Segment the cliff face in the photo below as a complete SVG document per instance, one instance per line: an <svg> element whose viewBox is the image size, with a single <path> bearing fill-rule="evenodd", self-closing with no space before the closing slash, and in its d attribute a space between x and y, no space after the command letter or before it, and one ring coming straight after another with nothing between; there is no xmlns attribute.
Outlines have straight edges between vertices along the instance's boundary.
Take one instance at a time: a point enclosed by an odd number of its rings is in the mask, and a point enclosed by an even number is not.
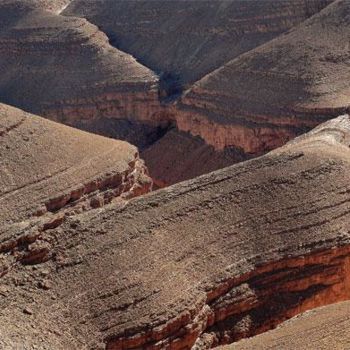
<svg viewBox="0 0 350 350"><path fill-rule="evenodd" d="M232 59L268 41L301 22L318 11L331 2L330 0L300 0L282 1L278 0L252 1L237 0L223 1L161 1L108 1L74 0L64 12L65 15L72 15L86 18L93 23L98 25L111 39L113 45L135 56L139 61L162 75L162 81L164 88L170 94L179 92L183 85L187 86Z"/></svg>
<svg viewBox="0 0 350 350"><path fill-rule="evenodd" d="M6 327L7 339L29 345L43 344L59 348L160 349L204 349L261 332L304 310L349 298L348 272L350 247L349 173L350 118L343 116L324 124L310 133L266 155L147 195L128 202L116 202L100 209L83 212L61 223L51 223L42 228L36 221L8 225L2 232L2 275L0 285L7 288L0 301L5 307L0 309L0 327ZM22 241L12 247L8 242L21 231ZM37 332L48 335L40 341L32 332L33 323ZM40 233L34 244L30 235L32 231Z"/></svg>
<svg viewBox="0 0 350 350"><path fill-rule="evenodd" d="M348 110L350 105L349 92L349 55L348 44L344 39L344 35L350 35L350 23L347 14L349 10L349 2L340 0L330 5L319 13L287 33L231 61L202 79L189 90L179 104L180 114L184 114L185 130L193 129L195 134L199 134L209 143L220 149L232 145L243 148L246 152L257 154L274 148L304 131L317 125L322 121L333 117ZM213 127L215 131L215 139L210 132ZM192 125L191 121L197 121L197 128Z"/></svg>

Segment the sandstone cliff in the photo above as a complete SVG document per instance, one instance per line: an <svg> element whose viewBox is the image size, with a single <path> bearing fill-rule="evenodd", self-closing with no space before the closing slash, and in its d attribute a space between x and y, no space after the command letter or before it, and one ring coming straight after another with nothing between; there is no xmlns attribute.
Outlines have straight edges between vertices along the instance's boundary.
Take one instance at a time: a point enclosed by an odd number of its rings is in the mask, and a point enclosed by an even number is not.
<svg viewBox="0 0 350 350"><path fill-rule="evenodd" d="M26 222L0 229L2 241L1 257L3 276L0 280L0 333L7 333L6 344L22 344L52 348L163 349L204 349L229 342L270 329L282 321L308 309L349 298L350 216L349 198L350 164L349 160L350 130L350 116L343 116L322 125L307 135L266 155L132 200L127 203L121 202L74 216L57 227L51 226L42 229L40 239L44 246L31 243L31 232L37 230L35 222ZM20 229L23 237L15 249L8 242ZM36 258L46 250L46 263L38 259L27 259L29 253ZM19 262L13 262L19 256Z"/></svg>
<svg viewBox="0 0 350 350"><path fill-rule="evenodd" d="M349 67L350 61L348 42L345 38L350 36L349 0L338 0L300 25L295 27L285 34L225 64L196 83L186 94L179 106L180 112L178 125L180 130L190 131L194 135L199 135L218 149L233 145L242 148L246 153L258 154L274 148L310 128L349 109L350 103Z"/></svg>

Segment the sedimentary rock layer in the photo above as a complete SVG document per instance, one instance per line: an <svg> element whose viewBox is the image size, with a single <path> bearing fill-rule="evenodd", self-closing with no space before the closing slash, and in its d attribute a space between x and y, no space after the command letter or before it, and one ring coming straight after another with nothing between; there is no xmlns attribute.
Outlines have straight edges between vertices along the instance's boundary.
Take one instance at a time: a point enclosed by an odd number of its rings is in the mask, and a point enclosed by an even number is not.
<svg viewBox="0 0 350 350"><path fill-rule="evenodd" d="M137 148L125 142L113 140L73 129L24 112L15 108L0 104L0 222L2 226L20 221L27 220L33 216L41 216L49 212L54 213L63 208L71 208L75 210L94 207L111 201L112 198L129 191L136 193L149 190L150 182L143 163L139 158Z"/></svg>
<svg viewBox="0 0 350 350"><path fill-rule="evenodd" d="M141 62L155 71L162 74L162 81L169 94L179 92L181 88L195 81L239 55L268 41L314 14L332 1L328 0L266 0L262 1L226 0L184 1L180 0L170 1L159 0L155 1L139 0L120 1L98 0L74 0L64 12L65 15L73 15L86 18L100 27L108 35L115 46L135 56Z"/></svg>
<svg viewBox="0 0 350 350"><path fill-rule="evenodd" d="M149 118L154 108L158 108L158 78L153 72L140 64L132 57L110 46L106 35L85 19L72 17L64 17L40 8L40 2L28 0L24 2L13 0L0 3L0 19L2 23L0 30L0 96L2 102L72 125L77 121L102 117L127 118Z"/></svg>
<svg viewBox="0 0 350 350"><path fill-rule="evenodd" d="M0 301L0 332L8 335L0 340L6 344L22 342L29 346L43 344L59 348L156 349L204 349L229 342L270 329L282 321L308 309L349 298L350 218L350 150L350 116L342 116L321 126L305 136L264 156L148 194L125 203L116 203L75 216L57 227L46 227L41 230L41 241L49 243L46 247L31 246L30 236L24 234L36 226L22 223L23 251L9 247L2 256L4 276L0 280L3 290ZM40 260L27 260L28 254L38 258L45 248L47 262L32 266ZM13 226L7 229L7 235L19 229ZM10 265L16 256L21 257L16 265ZM33 335L33 325L36 333L46 335L40 337Z"/></svg>
<svg viewBox="0 0 350 350"><path fill-rule="evenodd" d="M240 147L246 152L256 154L272 149L324 120L328 119L346 111L350 105L349 63L350 59L348 41L343 39L350 36L349 1L341 0L331 4L319 13L287 33L235 59L208 75L198 82L187 92L180 105L183 111L182 119L184 127L178 122L179 128L200 136L220 150L229 145Z"/></svg>
<svg viewBox="0 0 350 350"><path fill-rule="evenodd" d="M233 345L220 348L223 350L253 350L278 349L293 350L298 349L302 350L306 349L313 350L327 350L332 349L341 350L348 349L350 345L350 336L349 332L350 326L350 302L343 302L328 306L316 309L294 318L284 323L277 329L255 337L248 340L243 340Z"/></svg>

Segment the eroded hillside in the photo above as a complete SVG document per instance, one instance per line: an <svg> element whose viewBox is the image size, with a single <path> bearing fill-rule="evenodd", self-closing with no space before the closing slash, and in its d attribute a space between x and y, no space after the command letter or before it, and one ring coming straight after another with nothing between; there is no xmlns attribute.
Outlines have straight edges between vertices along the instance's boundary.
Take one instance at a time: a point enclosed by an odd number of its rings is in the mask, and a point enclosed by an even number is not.
<svg viewBox="0 0 350 350"><path fill-rule="evenodd" d="M165 349L205 349L262 332L305 310L349 298L348 267L350 248L349 170L350 116L343 116L322 125L310 133L264 156L125 202L119 202L69 218L59 226L42 232L41 239L50 244L47 262L32 265L14 264L0 280L1 287L0 332L7 335L0 340L4 345L22 343L49 348ZM2 249L2 261L6 262L16 256L8 249ZM1 234L2 246L8 247L6 237L16 226L12 226ZM22 225L22 235L36 228Z"/></svg>
<svg viewBox="0 0 350 350"><path fill-rule="evenodd" d="M99 26L111 39L113 45L135 56L140 62L161 75L164 93L175 94L181 91L185 87L234 58L270 40L303 21L319 11L331 2L331 0L266 0L262 1L256 0L247 1L243 0L191 1L174 0L170 1L159 0L153 1L142 0L116 1L102 0L74 0L64 12L65 15L72 15L86 18L93 23Z"/></svg>
<svg viewBox="0 0 350 350"><path fill-rule="evenodd" d="M108 203L115 197L122 195L131 195L146 192L150 189L151 183L142 160L139 159L137 148L125 142L109 139L77 130L24 112L12 107L0 104L0 201L1 205L0 220L2 226L24 221L34 216L39 217L52 213L53 217L60 209L77 212Z"/></svg>
<svg viewBox="0 0 350 350"><path fill-rule="evenodd" d="M0 14L3 25L0 30L0 101L4 102L81 129L130 142L138 147L146 160L152 177L157 185L165 186L256 156L284 143L291 138L339 112L332 109L322 116L317 115L312 121L300 114L300 118L283 116L274 124L269 114L257 117L241 112L242 102L229 94L235 88L255 106L254 92L266 91L261 86L255 89L236 87L240 80L226 72L227 62L235 58L239 60L244 53L280 35L326 7L331 0L249 1L153 1L149 2L119 1L100 1L2 0L0 4ZM179 104L174 103L174 98L180 98L183 88L207 74L203 81L217 74L215 69L226 71L209 88L198 89L204 84L201 80L185 96ZM317 35L317 45L328 48L328 35L319 36L319 28L310 32L310 45L314 45L312 35ZM340 84L347 86L347 76L339 74ZM327 33L336 27L327 25L321 29ZM272 102L264 96L264 102L270 110ZM328 65L324 70L330 72L339 68ZM337 53L341 53L344 47L337 44ZM347 21L340 23L347 31ZM278 88L282 95L290 92ZM332 40L335 44L339 38L333 35ZM137 62L130 54L134 55L141 63Z"/></svg>
<svg viewBox="0 0 350 350"><path fill-rule="evenodd" d="M350 97L349 72L350 58L348 38L350 34L350 2L346 0L338 0L300 25L295 27L285 34L235 59L209 74L194 85L185 95L179 107L181 111L177 124L180 129L202 137L208 143L219 149L234 145L243 149L246 153L259 154L283 144L288 140L328 119L348 110L350 105Z"/></svg>

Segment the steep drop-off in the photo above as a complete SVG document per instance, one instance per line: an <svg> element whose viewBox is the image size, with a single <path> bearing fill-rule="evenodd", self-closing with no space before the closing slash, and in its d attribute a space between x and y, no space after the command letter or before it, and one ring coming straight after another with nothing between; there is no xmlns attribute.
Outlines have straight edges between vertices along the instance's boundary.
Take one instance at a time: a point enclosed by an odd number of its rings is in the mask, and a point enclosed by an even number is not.
<svg viewBox="0 0 350 350"><path fill-rule="evenodd" d="M127 203L121 202L77 215L55 228L49 227L42 231L41 239L49 243L46 262L29 267L39 261L26 261L4 270L0 283L0 333L7 336L0 341L6 344L22 344L61 349L79 348L142 349L205 349L270 329L282 321L308 309L350 298L349 269L350 247L350 116L342 116L325 124L291 143L266 155L132 200ZM4 266L10 264L17 251L11 253L11 246L0 255ZM35 229L35 224L21 223L22 234ZM20 230L17 224L6 228L7 236Z"/></svg>
<svg viewBox="0 0 350 350"><path fill-rule="evenodd" d="M276 147L308 129L349 109L350 103L350 55L348 38L350 34L350 2L346 0L338 0L300 25L264 45L242 55L209 74L194 85L185 95L179 106L178 126L180 130L188 131L192 134L201 136L208 143L219 149L229 146L241 147L246 153L260 154Z"/></svg>
<svg viewBox="0 0 350 350"><path fill-rule="evenodd" d="M153 1L141 0L114 0L73 0L63 14L84 17L101 28L111 39L113 45L133 55L143 64L160 74L165 94L176 94L184 87L190 84L239 55L268 41L321 10L325 6L332 0L249 0L215 0L189 1L177 0L168 1L160 0Z"/></svg>

